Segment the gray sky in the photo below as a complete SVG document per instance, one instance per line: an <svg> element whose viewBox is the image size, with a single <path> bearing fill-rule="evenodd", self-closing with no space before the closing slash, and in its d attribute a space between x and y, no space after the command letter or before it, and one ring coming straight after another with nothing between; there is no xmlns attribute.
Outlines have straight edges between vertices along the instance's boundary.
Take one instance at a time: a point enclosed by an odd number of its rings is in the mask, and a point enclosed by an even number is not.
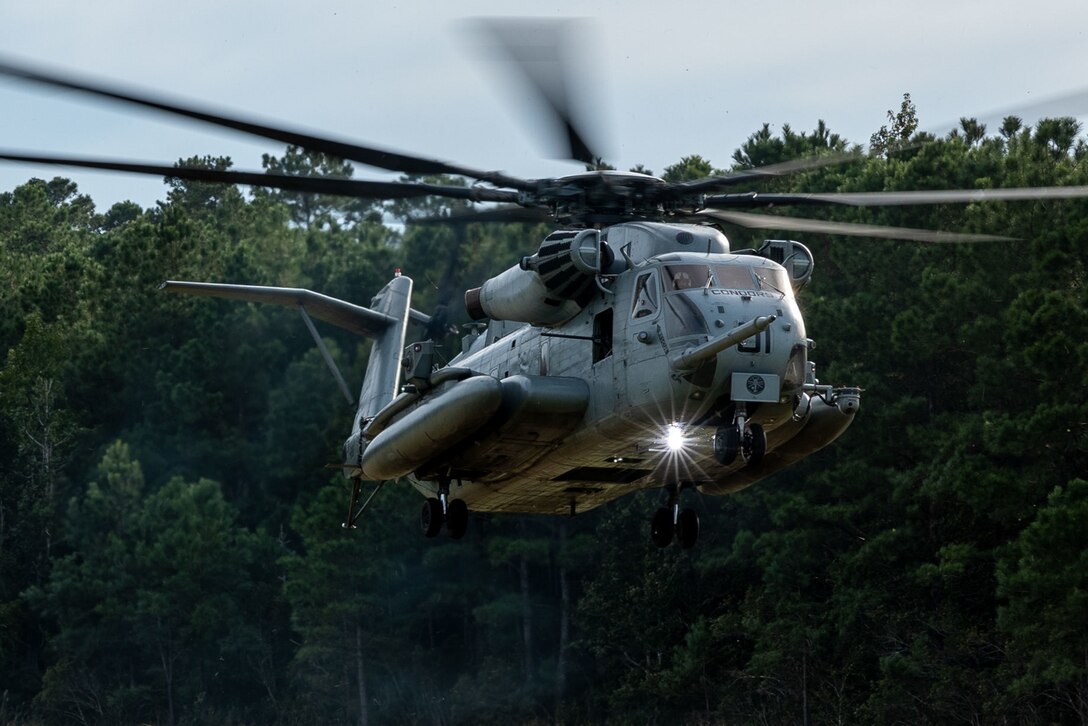
<svg viewBox="0 0 1088 726"><path fill-rule="evenodd" d="M49 0L0 0L0 55L119 82L223 110L410 153L531 177L580 171L578 164L548 160L546 136L533 122L532 105L513 92L513 83L473 52L460 21L469 17L522 15L589 18L582 61L605 159L623 170L640 162L658 173L687 154L700 153L719 166L728 166L732 152L764 122L810 131L819 119L852 142L865 142L910 91L924 128L947 126L963 115L980 116L1029 105L1088 85L1088 2L1041 0L870 2L700 2L549 0L522 14L513 2L393 0L362 2L242 0L101 0L92 4ZM0 148L166 162L197 154L230 155L239 169L259 169L261 152L282 153L281 146L163 116L0 80ZM72 177L102 210L125 198L149 207L167 191L159 179L0 164L0 192L36 177ZM1088 120L1085 101L1063 112ZM388 177L358 166L355 177Z"/></svg>

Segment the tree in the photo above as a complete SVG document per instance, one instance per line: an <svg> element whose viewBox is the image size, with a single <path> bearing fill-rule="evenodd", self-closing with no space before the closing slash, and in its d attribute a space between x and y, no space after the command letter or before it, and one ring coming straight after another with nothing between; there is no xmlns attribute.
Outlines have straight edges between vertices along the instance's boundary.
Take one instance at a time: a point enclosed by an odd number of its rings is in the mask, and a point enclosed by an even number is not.
<svg viewBox="0 0 1088 726"><path fill-rule="evenodd" d="M1014 680L1015 695L1024 698L1055 701L1082 722L1088 721L1088 631L1084 628L1088 618L1088 480L1074 479L1050 493L1046 505L1014 541L1000 552L997 574L998 592L1003 602L998 609L998 624L1007 637L1010 657L1007 666Z"/></svg>
<svg viewBox="0 0 1088 726"><path fill-rule="evenodd" d="M397 603L397 593L403 593L407 570L395 555L399 538L393 527L398 518L391 516L391 504L403 502L403 495L379 498L373 508L365 513L358 530L343 530L336 524L345 520L346 482L339 476L320 490L311 503L295 507L292 523L300 537L299 548L282 559L287 574L283 591L292 608L294 627L304 640L294 659L304 691L296 707L306 720L332 720L353 721L363 726L371 722L375 702L385 702L387 708L403 704L386 688L378 688L380 667L395 673L398 665L397 638L400 633L394 622L405 603Z"/></svg>
<svg viewBox="0 0 1088 726"><path fill-rule="evenodd" d="M714 171L710 162L697 154L683 157L679 163L666 167L662 178L668 182L678 182L695 180L712 175Z"/></svg>
<svg viewBox="0 0 1088 726"><path fill-rule="evenodd" d="M973 145L985 138L986 129L986 125L978 122L975 118L960 117L960 125L963 132L965 141L970 145Z"/></svg>
<svg viewBox="0 0 1088 726"><path fill-rule="evenodd" d="M358 224L372 214L374 206L372 202L332 196L283 191L270 191L258 190L254 194L265 195L287 205L293 223L307 230L329 229L333 230ZM262 166L268 174L299 176L349 178L353 175L354 168L349 162L321 153L309 151L290 144L281 158L266 153L262 155Z"/></svg>
<svg viewBox="0 0 1088 726"><path fill-rule="evenodd" d="M847 149L847 142L837 134L832 133L821 119L811 134L803 132L799 134L795 133L789 124L783 124L781 134L777 137L772 135L769 124L765 123L760 130L752 134L733 155L736 168L741 169L757 168L790 161L830 152L845 153Z"/></svg>
<svg viewBox="0 0 1088 726"><path fill-rule="evenodd" d="M896 114L889 110L887 116L890 126L883 126L870 137L870 154L877 156L882 155L886 156L903 147L910 139L918 127L917 112L909 93L905 93L899 110Z"/></svg>
<svg viewBox="0 0 1088 726"><path fill-rule="evenodd" d="M141 468L123 442L116 442L106 451L97 478L70 505L66 521L68 554L57 559L48 582L27 592L29 600L55 621L58 631L51 642L56 658L43 677L42 707L65 720L120 722L154 719L174 724L184 716L205 718L232 713L268 716L276 699L276 648L270 641L276 611L274 542L264 535L237 528L235 511L223 500L219 485L207 480L189 484L177 478L147 497Z"/></svg>

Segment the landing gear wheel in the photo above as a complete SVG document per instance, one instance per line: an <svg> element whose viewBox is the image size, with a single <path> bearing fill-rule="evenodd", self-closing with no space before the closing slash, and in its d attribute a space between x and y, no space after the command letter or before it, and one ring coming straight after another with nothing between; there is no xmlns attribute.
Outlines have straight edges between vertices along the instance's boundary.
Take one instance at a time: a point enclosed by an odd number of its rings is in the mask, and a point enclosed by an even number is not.
<svg viewBox="0 0 1088 726"><path fill-rule="evenodd" d="M717 462L723 466L731 464L735 461L737 454L740 449L741 439L739 429L735 426L722 426L717 429L713 441L714 455Z"/></svg>
<svg viewBox="0 0 1088 726"><path fill-rule="evenodd" d="M673 513L671 508L662 507L657 510L652 519L651 526L651 538L654 544L661 548L667 547L673 540L674 532Z"/></svg>
<svg viewBox="0 0 1088 726"><path fill-rule="evenodd" d="M748 466L754 466L761 462L766 452L767 442L763 427L757 423L752 423L748 428L743 438L741 450L742 455L745 461Z"/></svg>
<svg viewBox="0 0 1088 726"><path fill-rule="evenodd" d="M683 549L690 549L694 547L698 538L700 524L698 515L692 508L686 508L680 512L677 524L677 538L680 544Z"/></svg>
<svg viewBox="0 0 1088 726"><path fill-rule="evenodd" d="M443 514L443 510L442 505L439 499L432 497L425 500L421 513L421 526L424 536L431 538L435 537L440 531L445 518Z"/></svg>
<svg viewBox="0 0 1088 726"><path fill-rule="evenodd" d="M463 500L455 499L448 502L446 517L446 524L449 535L451 539L459 539L463 537L467 531L469 511L466 504Z"/></svg>

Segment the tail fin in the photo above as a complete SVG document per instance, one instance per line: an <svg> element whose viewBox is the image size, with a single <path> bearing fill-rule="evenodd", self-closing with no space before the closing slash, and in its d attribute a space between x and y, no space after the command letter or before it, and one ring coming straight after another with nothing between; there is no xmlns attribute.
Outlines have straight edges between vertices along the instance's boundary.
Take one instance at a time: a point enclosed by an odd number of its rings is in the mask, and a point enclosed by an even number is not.
<svg viewBox="0 0 1088 726"><path fill-rule="evenodd" d="M382 314L390 321L379 334L373 336L374 340L360 394L356 425L363 419L371 418L396 396L409 314L413 280L398 274L372 299L370 311Z"/></svg>

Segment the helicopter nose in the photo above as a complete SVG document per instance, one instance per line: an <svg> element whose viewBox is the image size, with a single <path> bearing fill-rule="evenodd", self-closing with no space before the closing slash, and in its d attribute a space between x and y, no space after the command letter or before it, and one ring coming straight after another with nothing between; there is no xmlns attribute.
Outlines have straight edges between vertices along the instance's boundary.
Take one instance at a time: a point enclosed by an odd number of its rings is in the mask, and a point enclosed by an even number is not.
<svg viewBox="0 0 1088 726"><path fill-rule="evenodd" d="M673 370L682 371L691 370L697 367L702 363L714 357L719 353L767 330L777 317L773 315L759 316L748 322L740 324L719 337L712 339L701 345L690 348L672 361Z"/></svg>

